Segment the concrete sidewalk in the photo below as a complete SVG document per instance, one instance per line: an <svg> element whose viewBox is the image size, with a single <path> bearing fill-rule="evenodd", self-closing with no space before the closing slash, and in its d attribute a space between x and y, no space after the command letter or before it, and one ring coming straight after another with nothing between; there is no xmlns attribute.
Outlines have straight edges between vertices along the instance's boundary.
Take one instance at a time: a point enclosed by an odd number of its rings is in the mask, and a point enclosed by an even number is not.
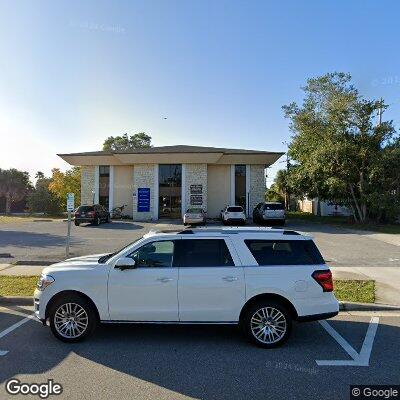
<svg viewBox="0 0 400 400"><path fill-rule="evenodd" d="M40 275L42 271L45 266L16 265L8 264L0 264L0 275L15 276L29 276Z"/></svg>
<svg viewBox="0 0 400 400"><path fill-rule="evenodd" d="M396 305L400 305L400 269L397 267L341 267L331 266L330 268L335 279L344 280L352 279L357 280L374 280L376 287L376 303Z"/></svg>

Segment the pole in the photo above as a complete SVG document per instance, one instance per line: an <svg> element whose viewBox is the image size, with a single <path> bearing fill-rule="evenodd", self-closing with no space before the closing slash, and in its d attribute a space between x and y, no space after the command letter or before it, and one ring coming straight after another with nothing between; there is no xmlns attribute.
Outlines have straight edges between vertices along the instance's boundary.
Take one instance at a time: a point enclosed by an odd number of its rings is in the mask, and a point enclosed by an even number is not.
<svg viewBox="0 0 400 400"><path fill-rule="evenodd" d="M66 256L68 259L69 255L70 240L71 228L71 211L68 211L68 225L67 230L66 247Z"/></svg>

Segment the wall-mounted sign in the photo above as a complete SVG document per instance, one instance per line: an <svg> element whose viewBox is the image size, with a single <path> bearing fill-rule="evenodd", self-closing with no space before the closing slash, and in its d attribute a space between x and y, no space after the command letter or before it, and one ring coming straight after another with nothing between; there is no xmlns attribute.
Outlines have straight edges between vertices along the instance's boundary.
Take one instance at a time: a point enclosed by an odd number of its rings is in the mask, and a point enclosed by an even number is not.
<svg viewBox="0 0 400 400"><path fill-rule="evenodd" d="M203 204L203 199L202 195L191 195L190 198L190 205L195 206L202 206Z"/></svg>
<svg viewBox="0 0 400 400"><path fill-rule="evenodd" d="M203 185L201 184L192 184L194 185L190 185L190 194L202 194Z"/></svg>
<svg viewBox="0 0 400 400"><path fill-rule="evenodd" d="M150 188L138 188L137 191L137 212L149 212L150 210Z"/></svg>

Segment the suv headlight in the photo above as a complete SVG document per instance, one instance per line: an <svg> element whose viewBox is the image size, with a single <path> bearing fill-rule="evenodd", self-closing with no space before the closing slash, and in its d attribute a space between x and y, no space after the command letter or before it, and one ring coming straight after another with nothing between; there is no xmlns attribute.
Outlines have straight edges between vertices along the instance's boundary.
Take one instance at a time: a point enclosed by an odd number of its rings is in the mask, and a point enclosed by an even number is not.
<svg viewBox="0 0 400 400"><path fill-rule="evenodd" d="M44 274L40 274L42 275L40 276L37 284L37 288L42 291L56 280L52 277L52 276Z"/></svg>

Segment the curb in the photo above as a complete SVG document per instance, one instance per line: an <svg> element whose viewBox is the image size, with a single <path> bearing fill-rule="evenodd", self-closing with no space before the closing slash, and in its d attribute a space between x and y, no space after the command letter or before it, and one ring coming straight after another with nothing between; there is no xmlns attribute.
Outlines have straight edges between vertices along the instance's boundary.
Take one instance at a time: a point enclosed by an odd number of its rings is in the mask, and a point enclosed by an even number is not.
<svg viewBox="0 0 400 400"><path fill-rule="evenodd" d="M400 306L386 304L372 303L364 303L344 302L339 302L339 311L398 311L400 310Z"/></svg>

